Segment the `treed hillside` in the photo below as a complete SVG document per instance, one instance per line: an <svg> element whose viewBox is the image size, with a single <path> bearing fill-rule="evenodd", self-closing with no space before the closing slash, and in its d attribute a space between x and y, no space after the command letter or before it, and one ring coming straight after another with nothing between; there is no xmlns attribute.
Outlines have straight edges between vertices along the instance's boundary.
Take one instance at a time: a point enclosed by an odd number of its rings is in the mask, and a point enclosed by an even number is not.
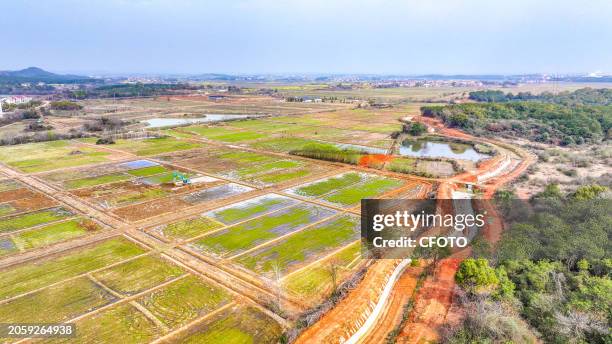
<svg viewBox="0 0 612 344"><path fill-rule="evenodd" d="M612 106L566 105L536 102L504 102L500 103L472 103L443 106L425 106L421 108L421 112L424 116L440 118L447 125L460 128L474 134L487 136L498 135L521 137L536 141L563 145L589 143L596 143L612 137Z"/></svg>
<svg viewBox="0 0 612 344"><path fill-rule="evenodd" d="M483 102L499 102L522 101L533 101L546 102L567 105L603 105L605 106L612 105L612 89L603 89L583 88L572 92L566 91L558 93L545 92L536 95L529 92L520 92L515 95L512 93L505 93L499 90L492 90L474 91L469 93L469 98L476 101Z"/></svg>
<svg viewBox="0 0 612 344"><path fill-rule="evenodd" d="M610 239L612 235L612 205L608 189L597 185L582 186L571 194L563 195L556 185L552 184L528 203L513 201L514 195L506 191L496 194L496 200L509 226L504 233L498 249L494 251L481 239L476 239L481 243L474 243L474 251L478 258L463 261L456 275L456 280L464 293L460 299L467 315L462 323L447 328L443 343L535 343L538 339L545 343L610 343L612 339L612 267Z"/></svg>

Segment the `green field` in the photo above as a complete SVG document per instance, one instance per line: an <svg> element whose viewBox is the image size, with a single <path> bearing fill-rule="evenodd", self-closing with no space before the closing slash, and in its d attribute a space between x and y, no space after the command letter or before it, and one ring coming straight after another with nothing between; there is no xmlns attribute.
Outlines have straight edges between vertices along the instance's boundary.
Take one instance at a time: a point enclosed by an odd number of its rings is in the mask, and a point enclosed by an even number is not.
<svg viewBox="0 0 612 344"><path fill-rule="evenodd" d="M256 140L265 136L265 134L245 131L246 132L239 132L216 136L215 135L214 140L222 141L232 143L236 142Z"/></svg>
<svg viewBox="0 0 612 344"><path fill-rule="evenodd" d="M296 188L294 192L299 195L314 197L317 197L328 193L338 189L343 188L361 181L363 177L357 173L351 172L335 177L329 178Z"/></svg>
<svg viewBox="0 0 612 344"><path fill-rule="evenodd" d="M15 234L12 239L16 248L23 250L28 250L79 237L99 229L98 225L88 220L80 219L74 219L45 226L31 230ZM0 256L2 253L2 248L0 248Z"/></svg>
<svg viewBox="0 0 612 344"><path fill-rule="evenodd" d="M313 301L320 297L329 290L332 285L332 278L328 263L321 263L301 270L291 275L283 281L284 288L309 302ZM348 265L360 256L361 252L361 247L358 242L347 247L334 255L331 259L339 266L346 269Z"/></svg>
<svg viewBox="0 0 612 344"><path fill-rule="evenodd" d="M0 271L0 299L11 297L72 277L100 268L143 253L143 249L124 238L116 238L76 252L71 252L52 258L10 267Z"/></svg>
<svg viewBox="0 0 612 344"><path fill-rule="evenodd" d="M378 196L383 193L399 187L404 183L400 180L381 177L373 177L368 180L340 190L336 192L323 197L323 199L332 203L348 206L357 204L362 199L370 198Z"/></svg>
<svg viewBox="0 0 612 344"><path fill-rule="evenodd" d="M169 171L165 168L165 167L157 165L158 166L153 166L137 169L127 171L127 173L133 176L139 177L143 177L164 173Z"/></svg>
<svg viewBox="0 0 612 344"><path fill-rule="evenodd" d="M182 269L156 256L147 255L107 269L99 271L93 274L96 279L106 286L115 291L125 295L129 295L137 293L176 277L184 273Z"/></svg>
<svg viewBox="0 0 612 344"><path fill-rule="evenodd" d="M234 128L227 126L214 126L210 127L202 126L186 127L184 130L194 133L198 135L209 139L214 140L232 143L237 142L254 140L265 136L265 134L250 131L242 130L238 130Z"/></svg>
<svg viewBox="0 0 612 344"><path fill-rule="evenodd" d="M0 233L19 230L47 223L64 219L74 215L74 214L62 208L53 208L14 216L6 218L2 218L0 222Z"/></svg>
<svg viewBox="0 0 612 344"><path fill-rule="evenodd" d="M196 318L212 311L231 301L231 296L224 290L220 287L205 282L197 277L190 275L163 288L155 291L139 299L139 302L166 325L171 328L177 327L183 325Z"/></svg>
<svg viewBox="0 0 612 344"><path fill-rule="evenodd" d="M65 167L71 167L108 161L107 157L110 153L90 147L79 146L73 142L60 140L62 141L52 141L40 143L33 143L9 146L4 146L0 148L0 161L20 170L29 173L47 171Z"/></svg>
<svg viewBox="0 0 612 344"><path fill-rule="evenodd" d="M162 137L158 138L153 138L138 140L117 140L115 144L111 146L114 149L122 150L141 156L148 156L177 151L198 148L203 146L201 144L184 141L171 137Z"/></svg>
<svg viewBox="0 0 612 344"><path fill-rule="evenodd" d="M297 161L287 160L280 160L276 161L253 166L243 168L236 171L236 175L244 177L245 176L267 172L288 169L303 166L303 163Z"/></svg>
<svg viewBox="0 0 612 344"><path fill-rule="evenodd" d="M15 299L0 305L0 319L5 322L28 323L49 323L65 321L97 308L113 302L116 298L96 285L86 277L82 277L50 287Z"/></svg>
<svg viewBox="0 0 612 344"><path fill-rule="evenodd" d="M212 139L218 136L228 135L233 134L240 131L230 127L224 126L207 126L195 125L197 126L192 126L181 128L181 130L194 133L200 136Z"/></svg>
<svg viewBox="0 0 612 344"><path fill-rule="evenodd" d="M265 140L261 140L256 142L252 144L253 147L266 150L281 152L289 152L295 150L302 150L307 147L327 147L327 146L336 148L336 146L332 144L324 143L316 140L300 138L296 137L282 137L278 138L273 138Z"/></svg>
<svg viewBox="0 0 612 344"><path fill-rule="evenodd" d="M207 213L207 215L225 224L231 224L257 216L279 208L295 204L296 202L288 198L272 194L245 201Z"/></svg>
<svg viewBox="0 0 612 344"><path fill-rule="evenodd" d="M344 216L308 228L292 235L276 243L272 246L266 247L238 258L236 262L257 273L268 273L277 268L284 273L291 269L292 266L299 265L317 258L324 255L331 250L338 248L347 243L356 240L359 236L359 219L355 217Z"/></svg>
<svg viewBox="0 0 612 344"><path fill-rule="evenodd" d="M272 172L262 175L256 177L253 179L266 184L275 184L280 183L291 180L304 177L312 173L307 169L299 169L297 170L293 170L282 172Z"/></svg>
<svg viewBox="0 0 612 344"><path fill-rule="evenodd" d="M241 223L207 236L195 242L195 245L207 251L222 255L238 253L252 247L298 229L306 225L334 214L334 211L320 207L309 205L302 205L284 209L264 217L258 218Z"/></svg>
<svg viewBox="0 0 612 344"><path fill-rule="evenodd" d="M275 343L279 342L283 329L277 322L260 311L256 308L251 306L234 307L234 308L224 311L214 318L199 325L196 330L178 340L182 343L191 344L202 343L213 344L270 343Z"/></svg>
<svg viewBox="0 0 612 344"><path fill-rule="evenodd" d="M127 344L146 343L151 341L162 334L162 330L156 327L154 323L132 305L125 303L83 319L76 323L77 331L77 337L51 341L55 342L74 343L123 343Z"/></svg>
<svg viewBox="0 0 612 344"><path fill-rule="evenodd" d="M166 225L160 228L163 236L172 239L186 240L201 234L223 227L223 224L207 217L198 217L196 218L183 220Z"/></svg>
<svg viewBox="0 0 612 344"><path fill-rule="evenodd" d="M240 164L260 163L271 162L277 160L277 158L271 156L245 151L230 151L217 155L216 158L233 162Z"/></svg>

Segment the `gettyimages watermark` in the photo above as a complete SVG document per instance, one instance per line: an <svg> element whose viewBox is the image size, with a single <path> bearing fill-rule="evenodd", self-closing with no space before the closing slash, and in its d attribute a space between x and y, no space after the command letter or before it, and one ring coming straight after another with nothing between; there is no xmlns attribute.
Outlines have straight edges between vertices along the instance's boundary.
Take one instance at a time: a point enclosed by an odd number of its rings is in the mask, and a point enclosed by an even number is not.
<svg viewBox="0 0 612 344"><path fill-rule="evenodd" d="M478 233L482 233L489 225L496 223L497 212L491 210L489 201L478 201L467 199L413 199L363 199L361 205L361 223L362 253L372 258L408 258L417 255L426 255L433 250L448 250L459 249L467 247Z"/></svg>
<svg viewBox="0 0 612 344"><path fill-rule="evenodd" d="M528 200L518 199L415 199L364 199L361 204L361 225L362 253L364 257L377 259L418 258L434 258L448 255L459 250L469 248L474 252L485 253L490 250L491 242L502 243L500 254L508 257L539 258L551 256L556 246L565 247L565 254L570 257L582 257L586 252L593 256L610 256L609 246L601 247L597 245L605 241L605 231L612 223L612 201L604 198L589 199L548 197ZM596 245L592 238L599 238Z"/></svg>

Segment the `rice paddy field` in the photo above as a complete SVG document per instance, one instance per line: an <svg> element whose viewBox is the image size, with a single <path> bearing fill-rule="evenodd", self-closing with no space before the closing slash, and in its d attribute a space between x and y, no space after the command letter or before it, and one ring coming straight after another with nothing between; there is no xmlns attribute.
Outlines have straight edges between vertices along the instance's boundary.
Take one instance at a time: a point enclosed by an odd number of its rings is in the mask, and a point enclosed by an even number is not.
<svg viewBox="0 0 612 344"><path fill-rule="evenodd" d="M157 130L154 137L139 139L116 139L114 144L97 145L95 138L0 147L0 322L74 322L78 330L76 338L35 340L44 342L207 343L276 343L298 315L325 300L339 284L351 277L365 263L360 254L359 200L387 196L420 197L428 186L405 175L385 174L358 166L308 159L288 153L310 147L360 147L386 153L394 143L391 133L402 128L397 119L414 113L415 107L398 105L392 109L350 109L348 104L281 103L267 97L237 97L216 102L197 96L126 100L110 104L102 100L86 100L83 116L105 115L137 120L164 115L174 117L217 110L221 113L274 114L279 116Z"/></svg>
<svg viewBox="0 0 612 344"><path fill-rule="evenodd" d="M213 343L224 343L223 338L216 335L223 330L223 323L238 321L244 317L255 316L263 327L271 327L265 338L278 338L281 333L281 326L254 305L245 305L237 299L235 293L212 281L192 273L164 258L122 237L115 237L78 250L74 250L43 260L0 269L0 318L7 322L74 322L78 330L75 338L45 340L55 342L113 342L144 343L152 341L193 322L201 324L212 319L220 323L207 323L192 330L189 336L217 338ZM240 335L243 339L263 335L255 328L244 327ZM225 312L230 309L234 310L229 321L224 319Z"/></svg>

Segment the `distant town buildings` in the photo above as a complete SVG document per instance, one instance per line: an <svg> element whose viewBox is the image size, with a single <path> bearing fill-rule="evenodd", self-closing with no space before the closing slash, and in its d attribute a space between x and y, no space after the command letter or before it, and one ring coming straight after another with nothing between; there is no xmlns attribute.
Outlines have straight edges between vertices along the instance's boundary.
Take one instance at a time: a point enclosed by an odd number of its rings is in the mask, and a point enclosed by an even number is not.
<svg viewBox="0 0 612 344"><path fill-rule="evenodd" d="M0 99L0 103L15 104L21 104L26 103L32 100L32 98L27 96L24 96L19 95L15 96L11 96L4 98Z"/></svg>
<svg viewBox="0 0 612 344"><path fill-rule="evenodd" d="M24 96L18 95L16 96L11 96L3 98L0 98L0 118L4 117L3 116L2 104L4 103L9 104L14 104L16 105L26 103L32 100L32 98L27 96Z"/></svg>

